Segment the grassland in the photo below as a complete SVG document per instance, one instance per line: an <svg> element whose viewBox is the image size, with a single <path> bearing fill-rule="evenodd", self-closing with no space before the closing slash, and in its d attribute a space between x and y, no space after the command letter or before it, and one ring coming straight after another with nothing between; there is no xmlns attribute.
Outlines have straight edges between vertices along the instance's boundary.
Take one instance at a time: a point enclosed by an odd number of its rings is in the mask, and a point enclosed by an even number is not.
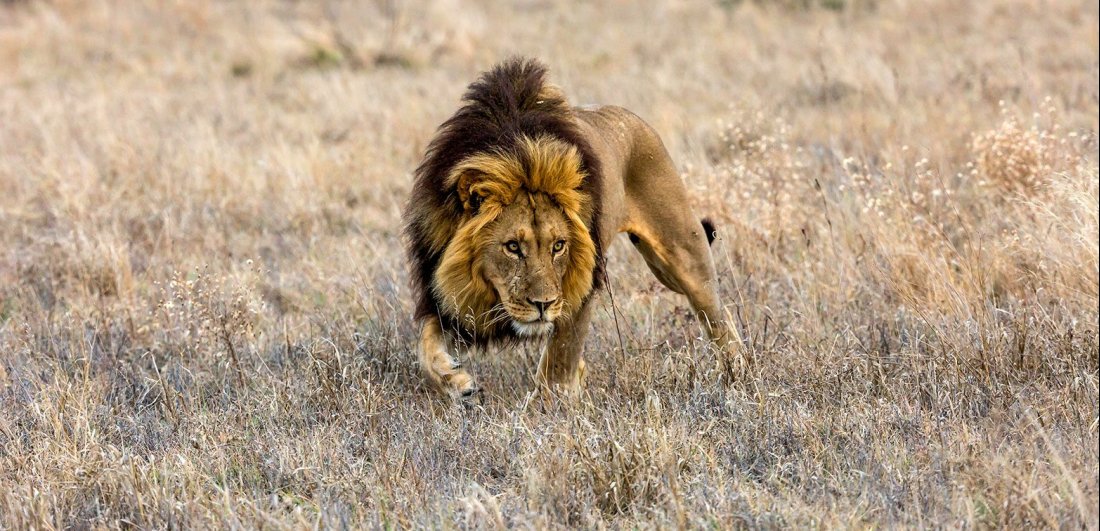
<svg viewBox="0 0 1100 531"><path fill-rule="evenodd" d="M1098 9L1094 1L955 1L619 2L266 2L57 0L0 2L0 528L127 527L894 527L1098 527ZM494 62L515 52L541 57L574 103L608 102L632 108L661 132L702 213L718 220L721 292L758 363L744 380L725 387L684 301L658 285L625 240L608 250L613 296L600 294L587 350L589 376L585 398L573 407L532 398L535 348L474 353L470 362L487 390L481 408L457 409L426 388L415 367L411 304L397 221L415 166L435 127L453 111L467 82Z"/></svg>

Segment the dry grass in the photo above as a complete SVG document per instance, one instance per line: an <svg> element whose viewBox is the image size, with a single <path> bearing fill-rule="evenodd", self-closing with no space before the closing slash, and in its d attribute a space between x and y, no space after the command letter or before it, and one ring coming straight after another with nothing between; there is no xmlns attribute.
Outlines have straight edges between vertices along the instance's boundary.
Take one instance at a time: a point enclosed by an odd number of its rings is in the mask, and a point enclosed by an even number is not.
<svg viewBox="0 0 1100 531"><path fill-rule="evenodd" d="M931 526L1098 527L1098 19L1095 2L819 1L599 3L525 2L487 7L466 3L56 1L0 2L0 527L410 527L614 527ZM399 211L421 150L474 74L503 56L519 52L543 57L573 101L618 103L636 110L662 132L702 212L721 221L720 288L760 364L746 381L724 388L683 300L660 288L628 245L616 243L608 257L626 350L621 352L607 296L600 296L588 350L590 377L584 402L570 408L529 399L534 350L477 354L473 362L488 392L483 408L456 410L426 389L414 366L410 301L398 236Z"/></svg>

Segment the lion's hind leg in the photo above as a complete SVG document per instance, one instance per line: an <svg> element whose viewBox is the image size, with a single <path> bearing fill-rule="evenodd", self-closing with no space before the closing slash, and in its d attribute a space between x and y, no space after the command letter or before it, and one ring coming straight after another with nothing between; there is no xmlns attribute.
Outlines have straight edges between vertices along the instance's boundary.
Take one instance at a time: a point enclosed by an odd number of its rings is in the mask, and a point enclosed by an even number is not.
<svg viewBox="0 0 1100 531"><path fill-rule="evenodd" d="M652 272L667 287L687 297L708 336L719 349L721 368L728 378L741 377L748 362L737 331L720 306L717 289L717 273L710 253L709 240L713 233L713 224L699 219L692 211L686 188L669 155L655 131L639 119L626 117L623 122L633 121L636 125L631 148L631 156L624 182L626 215L619 229L630 234L631 240L643 256Z"/></svg>
<svg viewBox="0 0 1100 531"><path fill-rule="evenodd" d="M730 321L720 306L717 290L717 277L703 225L693 217L688 217L692 222L684 222L685 216L670 216L662 221L659 232L650 223L634 222L626 228L632 242L642 255L651 271L668 288L687 297L705 332L721 353L720 368L728 379L740 377L747 367L749 361L736 328Z"/></svg>
<svg viewBox="0 0 1100 531"><path fill-rule="evenodd" d="M457 402L470 400L477 395L480 389L475 380L463 366L448 353L445 337L438 321L430 318L423 321L419 346L419 363L422 371L435 386L447 394Z"/></svg>

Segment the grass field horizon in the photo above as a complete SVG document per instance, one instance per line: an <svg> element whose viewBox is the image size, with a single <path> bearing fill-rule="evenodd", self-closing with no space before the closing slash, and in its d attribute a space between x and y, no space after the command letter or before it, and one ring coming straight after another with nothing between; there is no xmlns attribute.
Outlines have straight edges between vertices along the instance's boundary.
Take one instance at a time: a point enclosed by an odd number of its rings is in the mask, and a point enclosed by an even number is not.
<svg viewBox="0 0 1100 531"><path fill-rule="evenodd" d="M1097 155L1100 105L1100 16L1095 2L850 0L591 2L288 2L0 1L0 528L452 528L1099 527L1100 166ZM716 221L720 294L757 362L746 377L727 386L685 300L661 286L623 237L606 251L611 290L598 293L585 355L589 377L577 404L548 403L533 395L536 347L475 351L468 360L485 391L479 407L456 407L430 388L417 370L412 305L399 216L425 145L478 73L515 54L539 58L573 104L615 104L636 112L660 133L688 187L695 211Z"/></svg>

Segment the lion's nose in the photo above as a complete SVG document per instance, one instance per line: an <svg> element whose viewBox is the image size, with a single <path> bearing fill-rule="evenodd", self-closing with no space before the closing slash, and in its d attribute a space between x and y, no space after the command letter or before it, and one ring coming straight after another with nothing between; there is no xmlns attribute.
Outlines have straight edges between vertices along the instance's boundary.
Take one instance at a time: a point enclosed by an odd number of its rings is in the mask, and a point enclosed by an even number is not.
<svg viewBox="0 0 1100 531"><path fill-rule="evenodd" d="M547 309L558 300L556 298L552 299L544 300L537 300L528 298L527 302L534 307L539 311L540 317L544 316Z"/></svg>

